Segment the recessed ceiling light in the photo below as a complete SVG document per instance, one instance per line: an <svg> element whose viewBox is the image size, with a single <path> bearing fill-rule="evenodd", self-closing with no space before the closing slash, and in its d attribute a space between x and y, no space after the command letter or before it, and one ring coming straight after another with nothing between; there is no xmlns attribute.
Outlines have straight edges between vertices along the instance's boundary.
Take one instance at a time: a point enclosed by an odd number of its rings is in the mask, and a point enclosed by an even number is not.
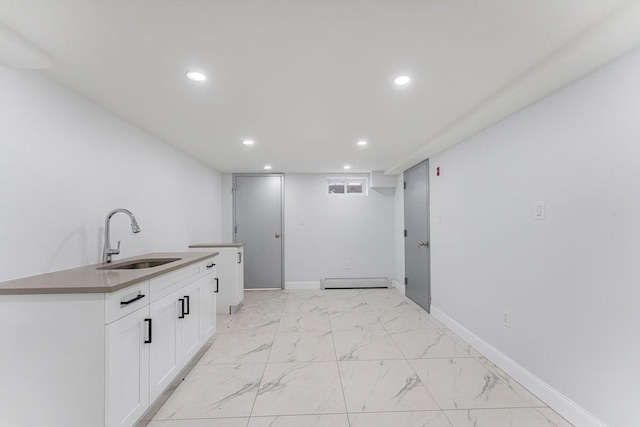
<svg viewBox="0 0 640 427"><path fill-rule="evenodd" d="M195 71L187 72L187 76L190 80L200 82L207 80L207 76L204 73Z"/></svg>
<svg viewBox="0 0 640 427"><path fill-rule="evenodd" d="M343 167L346 171L347 170L351 169L351 166L350 165L346 165Z"/></svg>
<svg viewBox="0 0 640 427"><path fill-rule="evenodd" d="M357 145L360 146L365 146L369 143L365 140L361 140L357 142Z"/></svg>
<svg viewBox="0 0 640 427"><path fill-rule="evenodd" d="M252 140L247 139L242 141L243 144L249 146L254 145L254 141Z"/></svg>
<svg viewBox="0 0 640 427"><path fill-rule="evenodd" d="M264 170L271 170L272 168L272 166L270 165L265 165L264 168Z"/></svg>
<svg viewBox="0 0 640 427"><path fill-rule="evenodd" d="M402 75L395 78L394 81L395 84L400 86L408 84L411 80L412 79L408 76L406 75Z"/></svg>

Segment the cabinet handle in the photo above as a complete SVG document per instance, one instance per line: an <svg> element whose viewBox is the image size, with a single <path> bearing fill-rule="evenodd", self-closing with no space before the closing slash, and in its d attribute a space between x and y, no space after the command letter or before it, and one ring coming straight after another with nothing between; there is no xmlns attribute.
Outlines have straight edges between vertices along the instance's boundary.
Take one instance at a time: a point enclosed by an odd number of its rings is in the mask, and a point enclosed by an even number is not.
<svg viewBox="0 0 640 427"><path fill-rule="evenodd" d="M189 315L190 313L190 307L189 296L184 296L184 298L186 302L186 311L184 311L184 315Z"/></svg>
<svg viewBox="0 0 640 427"><path fill-rule="evenodd" d="M209 269L215 266L217 264L213 263L211 264L206 266L207 269Z"/></svg>
<svg viewBox="0 0 640 427"><path fill-rule="evenodd" d="M214 292L214 293L218 293L219 291L219 279L217 278L215 278L216 288Z"/></svg>
<svg viewBox="0 0 640 427"><path fill-rule="evenodd" d="M181 315L178 317L181 319L183 319L185 314L185 302L183 298L179 299L179 300L181 304Z"/></svg>
<svg viewBox="0 0 640 427"><path fill-rule="evenodd" d="M137 296L127 301L122 301L120 302L121 306L127 305L132 303L136 301L145 297L145 295L143 294L138 294Z"/></svg>
<svg viewBox="0 0 640 427"><path fill-rule="evenodd" d="M239 264L242 263L242 253L240 252L236 253L238 254L238 259L237 263Z"/></svg>
<svg viewBox="0 0 640 427"><path fill-rule="evenodd" d="M151 318L147 318L146 317L145 322L148 322L148 339L143 342L145 343L152 343L152 320Z"/></svg>

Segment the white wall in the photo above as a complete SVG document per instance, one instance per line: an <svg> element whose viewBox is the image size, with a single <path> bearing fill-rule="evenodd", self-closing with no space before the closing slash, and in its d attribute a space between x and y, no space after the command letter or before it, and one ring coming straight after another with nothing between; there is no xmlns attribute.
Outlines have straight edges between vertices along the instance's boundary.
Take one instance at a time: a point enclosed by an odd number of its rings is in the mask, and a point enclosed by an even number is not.
<svg viewBox="0 0 640 427"><path fill-rule="evenodd" d="M405 258L404 253L405 249L404 230L404 189L403 191L404 177L401 173L397 178L397 185L394 198L394 235L395 265L394 276L396 282L395 285L403 294L405 290L404 280L405 274Z"/></svg>
<svg viewBox="0 0 640 427"><path fill-rule="evenodd" d="M640 50L630 55L562 91L530 107L430 160L431 168L431 217L441 214L442 224L431 223L433 305L609 426L636 426L640 417L640 193ZM534 202L546 202L546 220L534 221ZM563 411L580 425L594 425L576 411ZM511 329L501 325L503 308L511 312ZM434 176L436 166L441 166L441 177Z"/></svg>
<svg viewBox="0 0 640 427"><path fill-rule="evenodd" d="M233 175L229 173L222 174L221 197L221 243L228 243L233 242L233 190L232 192L233 184Z"/></svg>
<svg viewBox="0 0 640 427"><path fill-rule="evenodd" d="M285 174L284 208L285 287L319 287L322 279L329 277L378 277L397 278L394 233L398 225L394 225L395 211L398 201L393 189L370 190L368 195L339 196L327 194L327 178L346 176L368 177L368 175L322 174ZM231 242L233 218L232 174L222 174L222 242ZM351 264L349 269L344 268L346 260ZM405 267L402 263L402 276Z"/></svg>
<svg viewBox="0 0 640 427"><path fill-rule="evenodd" d="M185 251L190 243L220 239L220 174L36 72L18 71L0 67L0 281L96 263L100 260L104 217L110 210L121 207L130 209L137 218L142 231L136 235L131 234L128 218L121 213L112 218L112 243L122 240L122 254L114 259L155 251Z"/></svg>
<svg viewBox="0 0 640 427"><path fill-rule="evenodd" d="M319 174L286 174L285 179L285 283L296 282L316 282L328 277L386 277L390 279L394 277L394 201L393 192L370 190L368 196L356 195L328 195L326 178L342 176L338 174L327 175ZM345 270L345 262L350 262L350 268Z"/></svg>

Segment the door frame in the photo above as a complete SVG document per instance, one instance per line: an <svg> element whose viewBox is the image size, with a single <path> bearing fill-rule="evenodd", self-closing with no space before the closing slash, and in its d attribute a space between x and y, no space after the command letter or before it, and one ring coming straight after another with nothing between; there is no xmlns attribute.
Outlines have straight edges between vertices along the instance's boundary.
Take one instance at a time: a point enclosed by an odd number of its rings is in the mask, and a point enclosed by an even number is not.
<svg viewBox="0 0 640 427"><path fill-rule="evenodd" d="M427 257L428 266L427 289L428 295L427 300L429 308L424 310L430 313L432 300L431 283L431 274L432 270L431 259L431 252L432 244L431 246L430 217L430 183L431 179L429 174L430 170L429 165L429 158L428 158L403 171L403 184L404 182L405 174L426 164L426 171L427 181L426 185L427 191L426 199L427 227L427 237L429 245L428 258ZM406 240L404 241L405 249L405 263L404 261L405 276L406 278L407 268L406 245ZM406 204L406 198L403 197L403 217ZM406 229L406 224L404 218L403 219L403 229Z"/></svg>
<svg viewBox="0 0 640 427"><path fill-rule="evenodd" d="M232 231L231 229L233 243L237 243L236 238L236 192L237 188L236 177L281 177L281 183L280 189L281 195L281 213L280 217L281 239L281 285L280 289L284 289L285 277L284 278L285 268L285 238L286 234L285 229L284 215L285 199L285 195L284 191L285 185L285 173L233 173L232 176Z"/></svg>

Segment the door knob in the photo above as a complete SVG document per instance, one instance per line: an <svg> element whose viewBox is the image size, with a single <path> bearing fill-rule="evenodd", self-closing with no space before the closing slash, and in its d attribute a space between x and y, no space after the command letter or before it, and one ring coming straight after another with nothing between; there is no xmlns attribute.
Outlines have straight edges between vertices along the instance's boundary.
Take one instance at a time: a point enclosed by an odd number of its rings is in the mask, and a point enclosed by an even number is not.
<svg viewBox="0 0 640 427"><path fill-rule="evenodd" d="M418 247L425 247L429 248L429 243L428 241L426 242L420 242L418 243Z"/></svg>
<svg viewBox="0 0 640 427"><path fill-rule="evenodd" d="M275 238L280 238L281 236L281 234L279 233L275 233Z"/></svg>

